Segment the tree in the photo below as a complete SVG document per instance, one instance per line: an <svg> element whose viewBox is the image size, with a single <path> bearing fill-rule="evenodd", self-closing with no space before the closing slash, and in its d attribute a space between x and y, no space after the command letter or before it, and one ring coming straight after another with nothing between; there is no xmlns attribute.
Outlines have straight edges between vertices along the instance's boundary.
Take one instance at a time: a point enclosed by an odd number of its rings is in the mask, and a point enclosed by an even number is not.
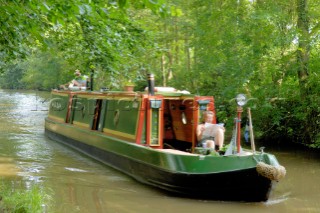
<svg viewBox="0 0 320 213"><path fill-rule="evenodd" d="M125 10L131 6L138 6L141 8L150 8L154 13L159 14L164 16L167 12L165 5L163 0L154 1L144 0L135 1L125 0L113 0L109 1L99 0L90 1L74 0L65 1L63 0L50 0L43 2L32 0L25 1L13 0L3 0L0 4L0 10L1 14L0 23L1 28L0 35L0 48L1 52L0 59L5 62L18 57L23 57L29 54L28 48L23 44L29 44L40 43L40 46L46 46L47 38L48 34L43 33L49 29L55 29L61 25L64 26L71 22L75 23L79 23L79 16L86 14L96 20L98 19L106 21L105 19L111 16L124 16Z"/></svg>
<svg viewBox="0 0 320 213"><path fill-rule="evenodd" d="M261 0L252 1L216 0L211 1L193 0L186 1L180 0L155 1L147 0L122 0L112 1L94 0L90 1L76 0L65 1L59 0L51 0L44 2L16 1L2 1L0 11L4 14L0 17L1 27L0 47L1 51L1 63L7 64L8 60L19 57L33 66L20 66L24 81L31 85L33 74L44 79L43 85L53 72L67 78L71 75L75 68L79 68L88 74L93 70L100 85L118 89L126 79L131 79L139 84L138 88L145 88L145 75L150 72L156 73L156 84L171 86L204 95L214 95L219 119L231 126L233 122L234 108L232 100L237 93L244 93L255 100L249 104L253 109L255 128L259 135L269 141L298 141L314 147L320 147L319 123L319 70L320 44L319 29L320 7L317 0L280 0L276 2ZM59 70L54 69L50 62L54 63ZM60 77L54 80L64 82ZM10 77L4 72L3 77ZM36 64L41 60L42 66ZM29 53L31 57L25 57Z"/></svg>
<svg viewBox="0 0 320 213"><path fill-rule="evenodd" d="M15 58L24 58L32 53L41 51L50 52L50 49L57 51L58 55L65 58L67 63L74 65L74 69L63 68L64 76L68 76L75 68L79 68L88 74L93 71L101 77L108 77L104 81L112 87L118 87L122 84L124 77L129 78L139 79L141 74L137 72L142 66L137 62L139 57L143 54L144 47L148 42L142 29L137 25L126 15L131 8L143 9L148 8L156 14L165 15L166 11L162 1L150 1L146 0L136 1L122 0L105 2L99 0L84 2L80 0L71 0L66 2L59 0L51 0L44 2L33 1L31 0L22 2L16 1L3 1L3 5L0 10L5 16L1 16L2 30L4 39L0 41L0 44L4 54L0 55L0 61L8 61ZM30 83L30 77L27 81ZM55 76L54 72L51 76Z"/></svg>

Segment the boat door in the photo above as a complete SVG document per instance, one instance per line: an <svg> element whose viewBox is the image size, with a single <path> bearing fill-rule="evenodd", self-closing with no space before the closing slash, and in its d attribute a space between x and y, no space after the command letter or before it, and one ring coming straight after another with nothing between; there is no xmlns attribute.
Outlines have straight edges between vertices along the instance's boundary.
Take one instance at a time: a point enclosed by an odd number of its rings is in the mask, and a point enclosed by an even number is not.
<svg viewBox="0 0 320 213"><path fill-rule="evenodd" d="M95 103L95 106L93 112L93 116L90 126L92 130L98 130L100 121L101 113L101 109L104 104L105 106L105 101L104 103L102 99L94 99Z"/></svg>
<svg viewBox="0 0 320 213"><path fill-rule="evenodd" d="M162 148L163 146L163 107L164 103L163 102L163 98L161 97L150 96L148 99L147 108L146 106L147 110L146 135L146 140L147 144L151 147L158 148Z"/></svg>

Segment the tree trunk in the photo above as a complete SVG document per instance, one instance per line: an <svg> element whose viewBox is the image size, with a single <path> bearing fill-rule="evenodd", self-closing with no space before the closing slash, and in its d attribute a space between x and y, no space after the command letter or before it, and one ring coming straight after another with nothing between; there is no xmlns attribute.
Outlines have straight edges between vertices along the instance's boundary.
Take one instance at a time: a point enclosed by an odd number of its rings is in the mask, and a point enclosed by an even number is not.
<svg viewBox="0 0 320 213"><path fill-rule="evenodd" d="M162 53L161 58L161 66L162 80L162 86L166 86L166 75L165 66L166 62L165 59L165 55L166 54Z"/></svg>
<svg viewBox="0 0 320 213"><path fill-rule="evenodd" d="M298 67L297 71L299 82L300 89L300 93L303 100L308 94L308 64L309 60L310 48L309 22L307 6L307 0L297 0L297 13L298 17L297 21L298 39L297 62Z"/></svg>

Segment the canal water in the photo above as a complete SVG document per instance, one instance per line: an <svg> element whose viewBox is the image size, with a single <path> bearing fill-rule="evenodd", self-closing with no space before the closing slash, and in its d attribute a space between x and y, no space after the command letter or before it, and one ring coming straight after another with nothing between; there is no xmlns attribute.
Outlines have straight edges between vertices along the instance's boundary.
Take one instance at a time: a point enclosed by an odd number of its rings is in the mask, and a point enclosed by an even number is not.
<svg viewBox="0 0 320 213"><path fill-rule="evenodd" d="M161 213L182 212L186 213L201 212L279 212L320 212L320 157L305 151L293 150L277 150L271 152L277 156L279 161L287 170L287 175L284 180L278 183L271 196L270 201L255 203L214 201L174 197L153 188L141 184L121 173L65 146L48 139L44 134L44 118L46 117L49 98L49 93L43 92L28 92L0 90L0 174L2 179L11 181L26 187L36 184L52 198L51 203L45 203L43 208L45 212L71 213L76 212L87 213ZM266 151L270 151L267 146Z"/></svg>

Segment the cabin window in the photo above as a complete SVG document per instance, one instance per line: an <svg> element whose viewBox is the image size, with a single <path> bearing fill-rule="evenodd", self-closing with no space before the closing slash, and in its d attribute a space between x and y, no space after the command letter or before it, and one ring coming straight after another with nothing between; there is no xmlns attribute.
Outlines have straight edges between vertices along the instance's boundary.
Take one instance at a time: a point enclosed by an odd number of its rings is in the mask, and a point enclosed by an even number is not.
<svg viewBox="0 0 320 213"><path fill-rule="evenodd" d="M159 109L152 109L152 113L151 122L152 126L151 133L151 138L150 145L160 145L159 141L158 137L159 139Z"/></svg>
<svg viewBox="0 0 320 213"><path fill-rule="evenodd" d="M150 146L160 146L162 141L161 140L163 139L160 139L161 135L161 129L160 125L162 125L162 121L161 117L162 111L161 106L162 108L162 100L156 99L153 99L149 100L149 111L149 117L150 131L149 138L148 142Z"/></svg>

